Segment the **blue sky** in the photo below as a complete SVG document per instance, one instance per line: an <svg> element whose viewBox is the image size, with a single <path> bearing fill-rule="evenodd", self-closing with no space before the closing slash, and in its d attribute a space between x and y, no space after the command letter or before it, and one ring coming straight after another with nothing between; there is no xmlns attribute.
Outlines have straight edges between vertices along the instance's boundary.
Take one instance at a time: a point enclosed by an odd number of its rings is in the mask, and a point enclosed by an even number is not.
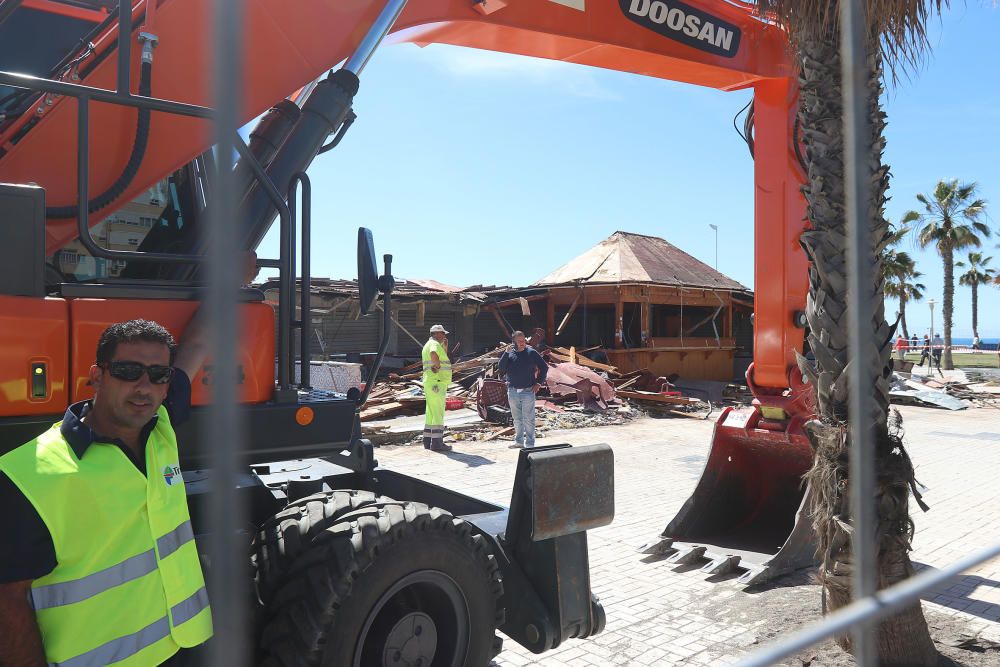
<svg viewBox="0 0 1000 667"><path fill-rule="evenodd" d="M708 264L715 262L715 237L708 224L719 225L718 269L750 287L753 283L753 191L751 158L732 126L733 115L750 99L750 92L727 93L661 80L557 62L435 45L422 48L407 44L384 46L365 69L354 109L360 116L339 148L316 159L309 172L314 184L313 275L350 278L355 274L355 228L366 225L374 231L378 253L392 253L397 277L432 278L450 284L529 284L619 229L662 237ZM1000 31L1000 10L976 1L957 5L930 26L932 53L925 64L888 90L884 100L888 118L886 159L893 173L888 216L894 222L916 204L915 193L930 191L939 178L975 179L994 207L988 224L1000 228L1000 67L995 45ZM929 296L940 302L943 282L940 258L905 241L905 249L915 255ZM1000 338L1000 288L980 288L980 335ZM956 287L954 336L971 336L970 289ZM922 333L930 324L926 301L908 307L910 329ZM277 254L276 225L258 252L269 256ZM1000 269L1000 235L984 246ZM936 329L941 327L940 304L935 309ZM888 302L887 316L895 316L896 303Z"/></svg>

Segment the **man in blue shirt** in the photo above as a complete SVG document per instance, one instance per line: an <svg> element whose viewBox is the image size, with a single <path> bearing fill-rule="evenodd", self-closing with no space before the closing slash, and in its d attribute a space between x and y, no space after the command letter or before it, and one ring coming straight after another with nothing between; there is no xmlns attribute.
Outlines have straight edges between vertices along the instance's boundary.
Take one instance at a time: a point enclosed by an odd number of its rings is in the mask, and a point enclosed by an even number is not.
<svg viewBox="0 0 1000 667"><path fill-rule="evenodd" d="M499 359L498 371L507 376L508 398L515 429L515 442L513 446L519 448L529 448L534 446L535 412L535 395L545 381L548 367L541 355L533 347L528 346L524 333L516 330L512 336L513 342Z"/></svg>

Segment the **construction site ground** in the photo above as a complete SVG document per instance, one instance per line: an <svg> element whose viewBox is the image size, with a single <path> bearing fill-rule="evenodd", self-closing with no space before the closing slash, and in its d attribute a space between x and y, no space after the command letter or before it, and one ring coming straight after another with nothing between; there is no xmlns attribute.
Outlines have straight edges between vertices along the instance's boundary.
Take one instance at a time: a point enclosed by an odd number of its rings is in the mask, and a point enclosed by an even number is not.
<svg viewBox="0 0 1000 667"><path fill-rule="evenodd" d="M616 518L610 526L590 532L592 586L607 609L607 629L588 641L573 640L539 657L506 638L495 666L728 665L757 647L820 618L821 591L804 572L783 577L754 592L736 585L735 574L709 579L694 566L676 566L637 551L659 533L695 487L709 450L713 422L693 419L642 417L622 425L549 432L537 444L568 442L572 444L610 443L615 451ZM997 508L1000 504L1000 409L977 408L954 412L927 407L900 407L918 480L927 487L924 498L932 508L925 515L912 503L917 530L912 557L917 567L938 567L1000 540ZM924 609L939 649L957 665L1000 665L1000 558L983 565L925 597ZM376 451L381 465L492 501L508 504L517 455L507 439L489 442L457 441L453 452L439 455L414 444L385 446ZM850 665L854 662L829 641L782 663L789 665Z"/></svg>

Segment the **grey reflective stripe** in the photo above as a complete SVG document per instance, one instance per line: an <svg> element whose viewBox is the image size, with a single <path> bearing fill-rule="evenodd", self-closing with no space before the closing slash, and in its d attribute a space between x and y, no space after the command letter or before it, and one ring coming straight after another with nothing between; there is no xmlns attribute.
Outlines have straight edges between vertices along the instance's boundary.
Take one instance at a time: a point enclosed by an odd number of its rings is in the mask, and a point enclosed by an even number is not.
<svg viewBox="0 0 1000 667"><path fill-rule="evenodd" d="M188 542L194 539L193 533L190 521L189 519L170 532L157 539L156 544L160 559L164 559Z"/></svg>
<svg viewBox="0 0 1000 667"><path fill-rule="evenodd" d="M73 604L95 596L105 591L149 574L157 568L157 562L153 550L149 550L108 568L79 579L32 588L31 595L35 609L39 610Z"/></svg>
<svg viewBox="0 0 1000 667"><path fill-rule="evenodd" d="M206 588L202 587L190 597L175 605L171 609L171 616L175 627L180 625L191 619L201 611L209 606L209 601Z"/></svg>
<svg viewBox="0 0 1000 667"><path fill-rule="evenodd" d="M169 635L170 629L169 620L165 617L132 634L115 639L87 652L58 663L49 663L50 667L100 667L126 659Z"/></svg>

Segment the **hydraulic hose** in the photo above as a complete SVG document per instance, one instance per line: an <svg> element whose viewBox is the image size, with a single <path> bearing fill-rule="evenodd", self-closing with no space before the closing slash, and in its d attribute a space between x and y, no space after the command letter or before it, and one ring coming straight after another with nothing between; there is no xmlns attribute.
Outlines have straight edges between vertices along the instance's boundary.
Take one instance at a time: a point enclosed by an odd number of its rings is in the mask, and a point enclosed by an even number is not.
<svg viewBox="0 0 1000 667"><path fill-rule="evenodd" d="M122 172L112 185L98 196L88 202L88 212L94 213L106 207L118 199L132 182L144 158L148 143L149 135L151 111L145 108L139 108L134 142L129 159ZM140 80L138 94L145 97L151 97L151 81L152 63L143 61L141 65ZM77 204L65 206L46 207L46 217L50 219L65 218L74 218L77 214Z"/></svg>

